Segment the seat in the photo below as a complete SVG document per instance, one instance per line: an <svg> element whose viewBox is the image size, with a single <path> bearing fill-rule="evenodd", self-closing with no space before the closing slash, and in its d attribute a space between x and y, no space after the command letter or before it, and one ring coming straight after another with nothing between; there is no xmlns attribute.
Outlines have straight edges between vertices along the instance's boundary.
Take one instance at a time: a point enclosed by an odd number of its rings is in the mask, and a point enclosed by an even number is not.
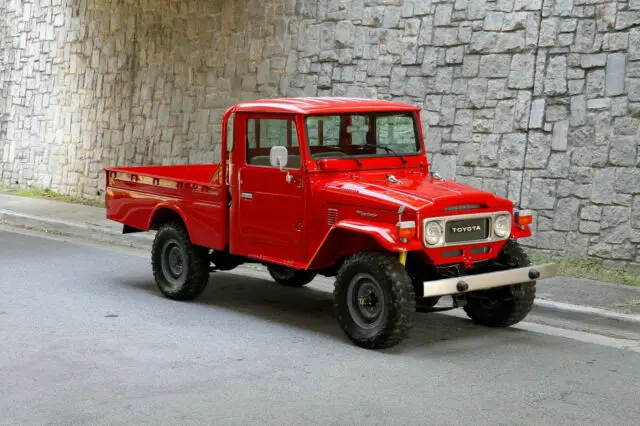
<svg viewBox="0 0 640 426"><path fill-rule="evenodd" d="M271 166L270 161L270 157L268 156L255 156L250 159L249 164L253 165L264 166Z"/></svg>

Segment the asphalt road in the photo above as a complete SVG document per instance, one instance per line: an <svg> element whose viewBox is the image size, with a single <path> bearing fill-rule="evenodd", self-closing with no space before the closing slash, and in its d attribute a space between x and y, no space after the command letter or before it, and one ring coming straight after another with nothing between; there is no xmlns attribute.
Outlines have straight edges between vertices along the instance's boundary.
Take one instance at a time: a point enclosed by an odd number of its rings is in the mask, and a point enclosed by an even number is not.
<svg viewBox="0 0 640 426"><path fill-rule="evenodd" d="M577 339L549 328L545 332L517 328L498 330L477 327L464 318L439 314L421 315L411 337L390 351L368 351L355 347L344 337L332 315L330 294L321 288L285 289L255 273L250 276L214 274L205 293L195 302L174 302L163 298L154 286L147 255L120 249L92 247L0 231L0 424L238 424L300 425L305 424L445 424L484 425L636 424L640 415L638 392L640 380L640 353L582 337Z"/></svg>

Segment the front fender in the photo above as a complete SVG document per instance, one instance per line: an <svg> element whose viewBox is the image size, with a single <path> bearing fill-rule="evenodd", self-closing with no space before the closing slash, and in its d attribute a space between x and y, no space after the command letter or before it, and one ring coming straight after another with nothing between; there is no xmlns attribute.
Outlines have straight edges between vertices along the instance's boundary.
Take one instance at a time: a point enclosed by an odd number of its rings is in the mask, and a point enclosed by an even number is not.
<svg viewBox="0 0 640 426"><path fill-rule="evenodd" d="M407 243L402 243L397 235L396 227L394 225L370 223L365 221L349 220L344 220L336 223L333 228L342 229L367 235L373 238L385 249L394 252L410 251L423 248L418 240L411 240Z"/></svg>
<svg viewBox="0 0 640 426"><path fill-rule="evenodd" d="M522 226L514 222L512 224L511 236L509 236L513 239L529 238L532 234L530 227L527 225Z"/></svg>
<svg viewBox="0 0 640 426"><path fill-rule="evenodd" d="M332 264L343 256L347 256L365 250L382 249L386 251L396 253L414 251L423 249L421 242L414 238L405 243L401 242L394 225L355 220L343 220L336 222L327 233L312 257L307 267L309 269L321 268Z"/></svg>

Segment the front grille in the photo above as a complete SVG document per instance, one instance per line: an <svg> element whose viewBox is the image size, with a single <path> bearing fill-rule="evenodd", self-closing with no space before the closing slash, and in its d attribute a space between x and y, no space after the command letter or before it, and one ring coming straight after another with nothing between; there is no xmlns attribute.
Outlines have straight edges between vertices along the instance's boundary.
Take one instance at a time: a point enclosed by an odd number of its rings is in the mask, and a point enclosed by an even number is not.
<svg viewBox="0 0 640 426"><path fill-rule="evenodd" d="M481 254L485 254L489 252L490 248L489 246L485 246L481 247L474 247L470 249L470 254L474 255Z"/></svg>
<svg viewBox="0 0 640 426"><path fill-rule="evenodd" d="M508 211L494 211L496 212L475 213L436 217L426 217L422 223L422 238L424 246L428 248L435 248L464 245L468 243L474 244L481 243L488 243L508 239L510 234L508 231L503 237L498 237L493 230L495 219L502 216L511 217ZM432 222L440 224L440 231L439 240L434 244L429 244L429 236L427 230Z"/></svg>
<svg viewBox="0 0 640 426"><path fill-rule="evenodd" d="M458 257L463 255L463 251L460 249L456 249L452 250L445 251L442 253L442 257L445 258Z"/></svg>
<svg viewBox="0 0 640 426"><path fill-rule="evenodd" d="M480 240L484 240L489 237L490 221L488 217L483 217L479 218L474 218L458 220L453 220L446 223L445 228L445 243L451 243L470 242Z"/></svg>

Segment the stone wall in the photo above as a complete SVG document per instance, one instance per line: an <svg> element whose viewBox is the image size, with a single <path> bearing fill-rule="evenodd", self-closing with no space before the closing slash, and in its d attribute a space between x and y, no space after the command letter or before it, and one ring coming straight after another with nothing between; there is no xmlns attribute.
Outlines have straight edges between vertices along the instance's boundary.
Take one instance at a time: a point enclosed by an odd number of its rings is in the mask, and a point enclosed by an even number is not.
<svg viewBox="0 0 640 426"><path fill-rule="evenodd" d="M566 249L571 254L607 259L608 266L625 266L631 261L638 270L640 234L640 59L640 1L610 2L587 0L559 0L555 2L545 2L542 12L533 106L531 112L528 150L543 161L527 164L522 203L538 209L537 235L533 243L538 248L548 250Z"/></svg>
<svg viewBox="0 0 640 426"><path fill-rule="evenodd" d="M224 109L236 102L261 96L276 96L281 90L279 79L287 62L289 16L294 16L294 3L250 1L237 8L234 0L215 1L117 0L54 0L50 3L13 0L2 5L2 31L8 34L0 40L3 68L0 75L6 107L1 126L5 133L0 152L0 183L45 186L71 195L99 196L104 188L102 168L110 165L191 163L215 161L218 157L220 123Z"/></svg>
<svg viewBox="0 0 640 426"><path fill-rule="evenodd" d="M428 151L437 172L505 196L536 212L534 237L524 242L533 251L602 260L609 266L639 268L640 259L640 1L562 0L304 0L236 1L96 0L52 0L48 3L11 0L0 4L0 183L34 184L77 195L99 196L104 187L101 170L105 165L190 163L216 161L221 115L226 107L240 100L276 96L367 96L405 101L422 107Z"/></svg>

